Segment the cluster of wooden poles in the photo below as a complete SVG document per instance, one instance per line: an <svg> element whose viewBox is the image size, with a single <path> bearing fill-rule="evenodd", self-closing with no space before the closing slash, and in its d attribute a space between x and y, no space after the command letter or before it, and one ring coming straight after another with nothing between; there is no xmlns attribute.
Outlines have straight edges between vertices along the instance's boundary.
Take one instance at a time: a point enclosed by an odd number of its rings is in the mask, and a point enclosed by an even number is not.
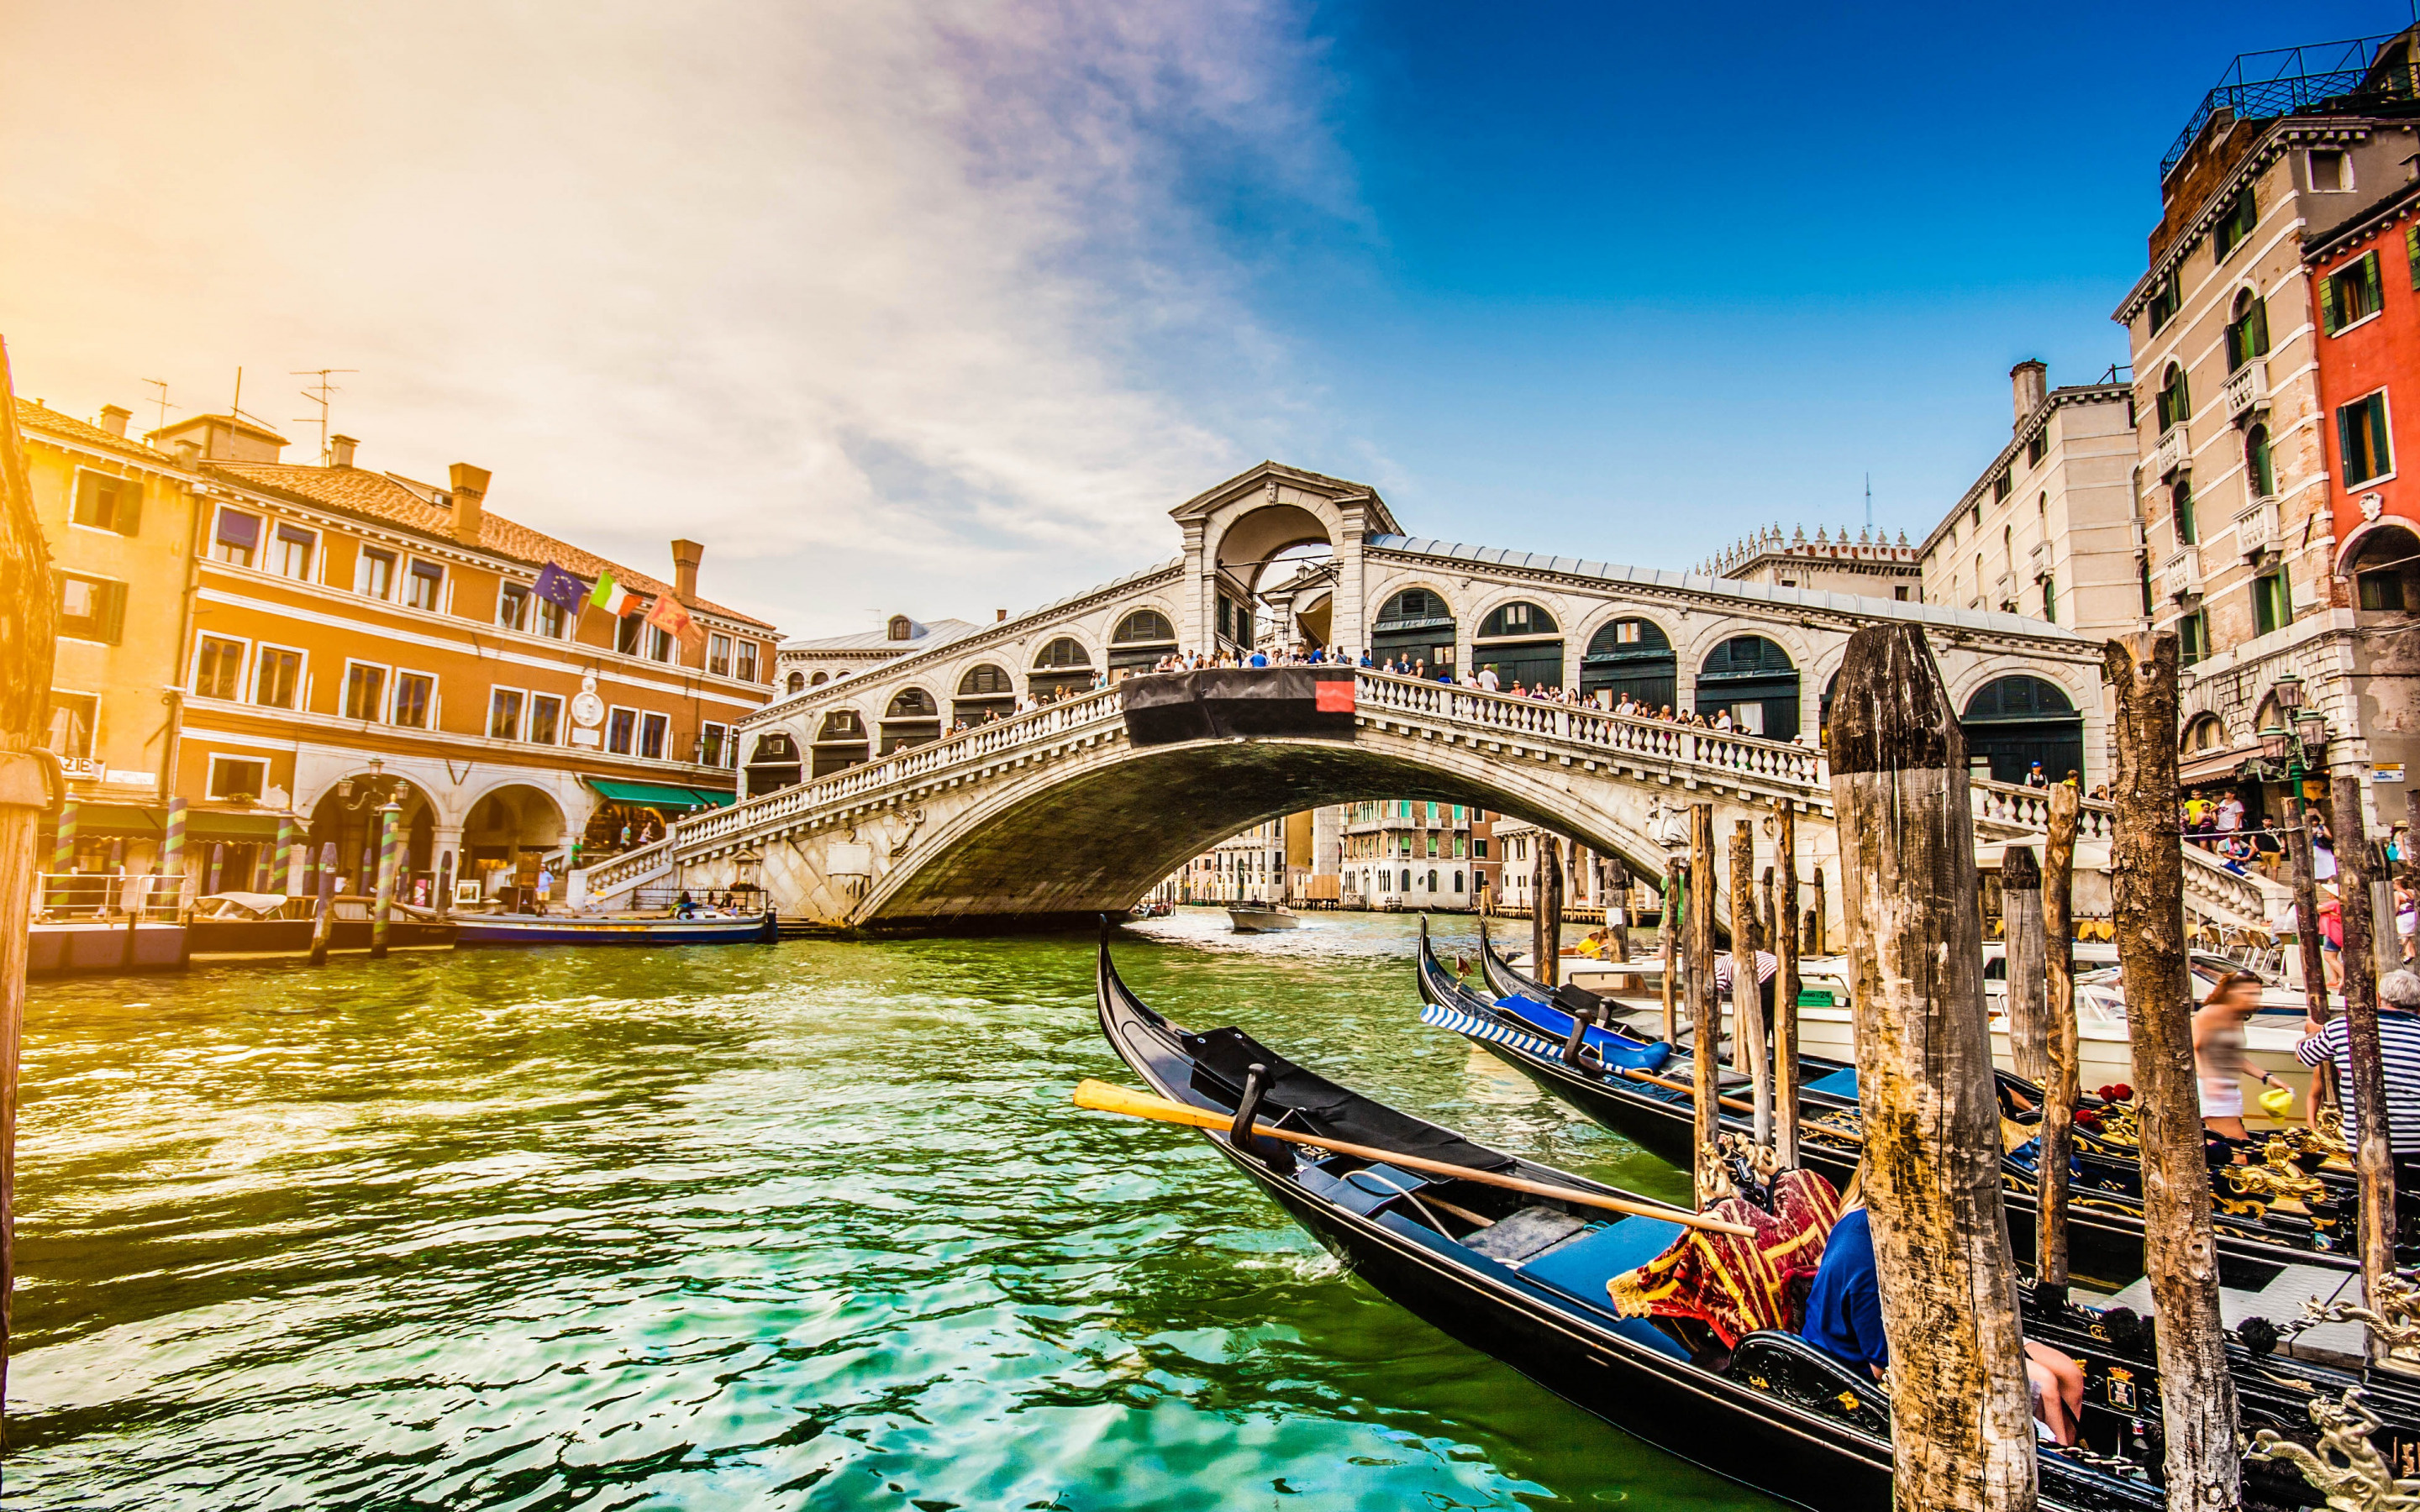
<svg viewBox="0 0 2420 1512"><path fill-rule="evenodd" d="M1897 1506L1911 1509L2019 1509L2036 1505L2035 1437L2024 1367L2016 1266L2003 1206L2001 1130L1981 959L1982 912L1962 734L1920 629L1895 624L1853 636L1834 695L1829 750L1865 1147L1864 1180L1890 1349ZM2166 633L2111 641L2103 660L2118 709L2112 890L2140 1115L2148 1269L2152 1282L2169 1506L2200 1509L2240 1505L2239 1413L2225 1354L2211 1192L2195 1060L2178 815L2178 641ZM2072 1120L2080 1098L2071 898L2079 793L2054 786L2044 856L2010 845L2000 868L2014 1069L2042 1084L2036 1288L2064 1301ZM1799 949L1822 949L1822 885L1803 928L1792 808L1773 814L1773 864L1757 876L1755 823L1736 822L1728 844L1733 1069L1750 1077L1754 1132L1784 1165L1797 1161ZM2358 779L2345 778L2332 797L2343 896L2345 983L2365 1283L2372 1299L2394 1271L2394 1181L2377 1014L2368 884L2381 862L2363 832ZM1666 1039L1683 1010L1702 1054L1693 1056L1699 1205L1729 1189L1718 1165L1719 1098L1715 825L1711 803L1691 806L1687 855L1668 863L1663 933ZM2313 1018L2326 1018L2306 838L2296 831L2293 856ZM1541 845L1533 959L1551 986L1559 928L1555 847ZM1776 958L1769 1055L1755 955L1761 943Z"/></svg>

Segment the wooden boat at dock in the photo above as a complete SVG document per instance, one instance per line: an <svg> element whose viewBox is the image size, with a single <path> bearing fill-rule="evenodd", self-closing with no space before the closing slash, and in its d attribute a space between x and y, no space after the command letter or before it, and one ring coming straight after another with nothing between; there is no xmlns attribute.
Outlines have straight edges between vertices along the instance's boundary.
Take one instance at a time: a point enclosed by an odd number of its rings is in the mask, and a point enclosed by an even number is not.
<svg viewBox="0 0 2420 1512"><path fill-rule="evenodd" d="M457 916L459 944L470 946L535 945L662 946L770 942L779 939L778 918L770 907L761 913L740 913L706 906L663 914L469 914Z"/></svg>
<svg viewBox="0 0 2420 1512"><path fill-rule="evenodd" d="M90 918L34 921L29 927L27 968L28 975L114 974L183 969L187 963L188 929L176 919L140 921L131 928L123 919Z"/></svg>
<svg viewBox="0 0 2420 1512"><path fill-rule="evenodd" d="M204 963L302 957L310 954L317 899L268 893L219 893L198 899L187 924L191 959ZM390 916L387 945L390 951L451 949L457 942L457 925L429 911L397 903ZM341 894L332 899L329 947L331 953L362 953L373 947L375 898Z"/></svg>
<svg viewBox="0 0 2420 1512"><path fill-rule="evenodd" d="M1118 978L1105 939L1096 959L1096 1013L1112 1048L1157 1096L1233 1122L1201 1137L1343 1263L1381 1293L1463 1343L1503 1361L1583 1409L1665 1450L1750 1488L1820 1512L1879 1512L1892 1504L1888 1394L1790 1331L1758 1329L1714 1350L1689 1346L1679 1330L1616 1311L1606 1282L1664 1252L1681 1227L1652 1216L1607 1217L1596 1207L1251 1136L1255 1115L1278 1128L1514 1178L1619 1198L1621 1189L1488 1149L1318 1076L1232 1027L1191 1034L1138 1000ZM2151 1512L2164 1504L2155 1480L2159 1457L2139 1429L2159 1415L2130 1354L2095 1342L2095 1322L2059 1307L2055 1336L2086 1368L2082 1447L2039 1449L2041 1505L2068 1512ZM2303 1410L2317 1392L2336 1393L2358 1378L2295 1360L2249 1361L2261 1388L2243 1392L2243 1423L2308 1443L2314 1436ZM2246 1461L2244 1507L2283 1509L2318 1505L2320 1498L2284 1464ZM2397 1397L2389 1425L2373 1441L2390 1458L2420 1449Z"/></svg>

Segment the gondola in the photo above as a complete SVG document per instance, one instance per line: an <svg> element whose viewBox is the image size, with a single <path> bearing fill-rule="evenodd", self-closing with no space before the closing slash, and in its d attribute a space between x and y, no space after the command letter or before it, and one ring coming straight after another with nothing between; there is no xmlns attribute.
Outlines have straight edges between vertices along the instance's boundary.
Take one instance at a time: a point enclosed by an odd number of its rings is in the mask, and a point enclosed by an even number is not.
<svg viewBox="0 0 2420 1512"><path fill-rule="evenodd" d="M1233 1026L1193 1035L1140 1002L1118 977L1104 939L1096 963L1096 1006L1103 1032L1120 1057L1160 1097L1233 1119L1233 1129L1202 1136L1338 1258L1381 1293L1463 1343L1500 1359L1585 1410L1663 1449L1761 1492L1821 1512L1879 1512L1891 1504L1888 1396L1794 1334L1765 1330L1745 1334L1729 1350L1693 1351L1652 1321L1615 1313L1604 1283L1663 1251L1680 1227L1648 1216L1604 1223L1602 1211L1458 1180L1440 1180L1357 1157L1309 1152L1247 1133L1254 1117L1281 1128L1607 1196L1629 1196L1619 1188L1494 1150L1354 1092L1285 1059ZM2087 1393L2083 1450L2042 1446L2039 1462L2042 1506L2087 1512L2162 1508L2155 1448L2141 1435L2143 1412L2156 1417L2156 1401L2132 1397L2118 1409ZM2277 1463L2246 1462L2244 1507L2283 1510L2319 1504L2295 1473ZM2308 1443L2314 1436L2299 1412L2306 1393L2274 1414L2247 1397L2243 1421ZM2106 1386L2110 1374L2086 1347L2087 1378Z"/></svg>
<svg viewBox="0 0 2420 1512"><path fill-rule="evenodd" d="M2316 1156L2300 1150L2288 1164L2240 1167L2214 1183L2215 1223L2224 1283L2238 1286L2278 1265L2301 1265L2349 1273L2360 1268L2354 1237L2357 1198L2349 1181L2315 1176ZM1536 1051L1518 1037L1468 1036L1549 1092L1664 1158L1687 1166L1695 1140L1694 1103L1686 1072L1664 1078L1684 1084L1680 1089L1652 1086ZM2139 1155L2133 1149L2078 1133L2071 1193L2070 1263L2079 1274L2118 1283L2144 1271ZM1801 1056L1802 1161L1838 1181L1854 1168L1859 1148L1854 1068L1843 1062ZM1505 1026L1497 999L1544 999L1553 993L1509 965L1483 937L1479 959L1495 999L1474 993L1439 964L1426 942L1424 926L1417 980L1425 1002ZM2003 1171L2011 1237L2022 1259L2034 1254L2037 1177L2033 1145L2004 1155ZM2039 1124L2039 1088L2005 1071L1994 1072L2005 1123L2019 1128ZM1724 1096L1741 1096L1747 1079L1725 1070ZM1746 1119L1726 1109L1723 1127L1745 1133Z"/></svg>

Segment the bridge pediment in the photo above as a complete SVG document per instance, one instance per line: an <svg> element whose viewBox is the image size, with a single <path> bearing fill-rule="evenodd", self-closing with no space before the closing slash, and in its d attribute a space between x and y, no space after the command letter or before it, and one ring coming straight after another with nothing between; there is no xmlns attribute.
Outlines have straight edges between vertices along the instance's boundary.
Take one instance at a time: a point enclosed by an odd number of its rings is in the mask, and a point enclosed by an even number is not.
<svg viewBox="0 0 2420 1512"><path fill-rule="evenodd" d="M1314 514L1325 513L1318 505L1335 506L1349 501L1358 501L1363 530L1371 533L1395 533L1400 529L1382 499L1372 486L1266 460L1171 509L1170 516L1182 526L1208 526L1213 520L1227 520L1276 503L1308 507Z"/></svg>

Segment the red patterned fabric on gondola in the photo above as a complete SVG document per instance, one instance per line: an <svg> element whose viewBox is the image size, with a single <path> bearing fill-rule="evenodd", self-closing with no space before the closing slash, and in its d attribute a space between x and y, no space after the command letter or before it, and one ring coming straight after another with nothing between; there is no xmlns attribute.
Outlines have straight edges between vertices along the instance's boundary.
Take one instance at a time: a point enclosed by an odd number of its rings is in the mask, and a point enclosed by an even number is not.
<svg viewBox="0 0 2420 1512"><path fill-rule="evenodd" d="M1776 1178L1772 1213L1736 1196L1709 1207L1706 1215L1755 1227L1757 1240L1691 1228L1657 1259L1612 1278L1606 1288L1619 1312L1629 1317L1694 1317L1709 1324L1727 1349L1759 1329L1794 1330L1798 1322L1790 1301L1793 1281L1815 1274L1827 1238L1839 1214L1838 1194L1823 1177L1811 1171L1792 1169Z"/></svg>

